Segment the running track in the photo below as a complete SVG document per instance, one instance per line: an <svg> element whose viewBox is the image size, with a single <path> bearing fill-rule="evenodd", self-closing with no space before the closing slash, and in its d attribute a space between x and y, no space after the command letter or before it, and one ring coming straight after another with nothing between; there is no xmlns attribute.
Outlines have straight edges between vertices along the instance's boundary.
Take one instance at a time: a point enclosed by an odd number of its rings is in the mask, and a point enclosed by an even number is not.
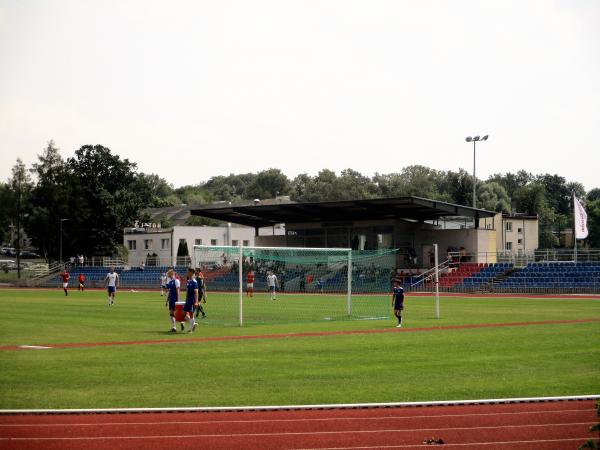
<svg viewBox="0 0 600 450"><path fill-rule="evenodd" d="M598 419L595 400L579 400L524 403L510 403L478 405L376 408L252 411L114 414L0 415L0 449L116 450L173 448L178 450L195 449L371 449L386 448L409 449L438 448L520 450L576 449L588 439L599 439L587 430ZM426 445L423 441L431 438L444 440L444 445Z"/></svg>

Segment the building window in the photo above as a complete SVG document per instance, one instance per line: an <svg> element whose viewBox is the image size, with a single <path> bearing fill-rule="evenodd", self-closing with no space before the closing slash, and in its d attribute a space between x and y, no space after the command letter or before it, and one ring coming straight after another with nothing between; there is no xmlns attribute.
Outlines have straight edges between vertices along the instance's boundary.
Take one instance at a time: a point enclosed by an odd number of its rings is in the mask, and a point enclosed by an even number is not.
<svg viewBox="0 0 600 450"><path fill-rule="evenodd" d="M511 251L512 249L512 242L506 242L506 249L507 251Z"/></svg>
<svg viewBox="0 0 600 450"><path fill-rule="evenodd" d="M522 239L518 239L518 244L521 245L522 245L523 241Z"/></svg>
<svg viewBox="0 0 600 450"><path fill-rule="evenodd" d="M217 244L217 239L211 239L211 246L216 246Z"/></svg>
<svg viewBox="0 0 600 450"><path fill-rule="evenodd" d="M170 245L170 239L161 239L161 249L168 249Z"/></svg>
<svg viewBox="0 0 600 450"><path fill-rule="evenodd" d="M512 222L506 222L506 231L512 231Z"/></svg>
<svg viewBox="0 0 600 450"><path fill-rule="evenodd" d="M244 247L248 247L249 245L249 240L243 240L243 245Z"/></svg>
<svg viewBox="0 0 600 450"><path fill-rule="evenodd" d="M235 246L239 246L239 241L237 240L232 240L232 244L230 245Z"/></svg>
<svg viewBox="0 0 600 450"><path fill-rule="evenodd" d="M127 241L128 245L128 249L131 250L136 250L137 242L136 240L129 240Z"/></svg>
<svg viewBox="0 0 600 450"><path fill-rule="evenodd" d="M518 228L518 233L522 234L523 233L523 229L522 228Z"/></svg>
<svg viewBox="0 0 600 450"><path fill-rule="evenodd" d="M195 239L195 245L202 245L202 239Z"/></svg>
<svg viewBox="0 0 600 450"><path fill-rule="evenodd" d="M153 240L151 239L148 239L144 240L144 249L147 250L151 250L152 248Z"/></svg>

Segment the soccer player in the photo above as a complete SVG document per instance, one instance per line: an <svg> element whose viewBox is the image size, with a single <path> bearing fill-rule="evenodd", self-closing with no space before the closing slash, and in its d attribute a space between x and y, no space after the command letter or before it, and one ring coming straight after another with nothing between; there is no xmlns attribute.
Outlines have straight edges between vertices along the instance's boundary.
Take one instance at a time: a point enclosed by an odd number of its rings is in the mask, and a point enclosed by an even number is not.
<svg viewBox="0 0 600 450"><path fill-rule="evenodd" d="M393 289L392 302L394 310L394 315L398 318L398 323L397 328L402 328L402 312L404 308L403 304L404 302L404 293L403 289L400 285L399 279L393 279Z"/></svg>
<svg viewBox="0 0 600 450"><path fill-rule="evenodd" d="M111 267L109 272L105 278L105 286L107 286L108 294L108 306L113 306L115 298L116 290L119 284L119 275L115 272L115 268Z"/></svg>
<svg viewBox="0 0 600 450"><path fill-rule="evenodd" d="M68 294L68 285L70 276L67 270L64 270L64 272L60 274L61 279L62 277L63 285L63 289L66 297Z"/></svg>
<svg viewBox="0 0 600 450"><path fill-rule="evenodd" d="M206 315L201 303L206 303L206 296L205 289L204 276L200 268L195 268L195 278L198 284L199 294L199 300L196 308L195 315L196 319L201 312L202 315L202 319L206 318Z"/></svg>
<svg viewBox="0 0 600 450"><path fill-rule="evenodd" d="M194 319L194 309L198 304L198 297L199 295L198 284L195 278L195 270L192 268L188 268L187 278L186 300L183 309L185 313L186 319L189 325L188 334L194 331L197 325Z"/></svg>
<svg viewBox="0 0 600 450"><path fill-rule="evenodd" d="M168 278L166 273L162 273L160 277L160 282L161 296L165 295L164 294L165 289L167 289L167 278ZM168 296L168 291L167 294Z"/></svg>
<svg viewBox="0 0 600 450"><path fill-rule="evenodd" d="M176 332L176 321L175 314L176 302L178 302L180 298L180 281L175 277L173 269L169 269L166 275L165 274L167 281L165 285L167 290L167 300L165 304L169 306L169 311L171 324L171 328L170 332Z"/></svg>
<svg viewBox="0 0 600 450"><path fill-rule="evenodd" d="M80 291L84 291L85 283L85 275L81 273L80 273L78 277L78 284L79 282L78 290Z"/></svg>
<svg viewBox="0 0 600 450"><path fill-rule="evenodd" d="M270 295L270 299L272 300L276 300L276 294L277 278L275 274L271 271L269 271L267 277L267 282L268 288Z"/></svg>
<svg viewBox="0 0 600 450"><path fill-rule="evenodd" d="M252 269L250 269L247 275L247 296L249 297L253 297L254 283L255 277L254 273Z"/></svg>

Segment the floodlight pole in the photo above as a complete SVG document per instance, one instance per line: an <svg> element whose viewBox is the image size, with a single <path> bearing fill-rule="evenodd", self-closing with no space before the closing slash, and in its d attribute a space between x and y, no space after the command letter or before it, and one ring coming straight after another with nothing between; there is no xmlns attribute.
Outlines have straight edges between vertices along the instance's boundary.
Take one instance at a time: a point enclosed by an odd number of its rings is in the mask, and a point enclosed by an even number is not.
<svg viewBox="0 0 600 450"><path fill-rule="evenodd" d="M466 142L473 142L473 192L472 207L476 209L476 141L486 141L490 135L486 135L482 137L478 136L473 137L469 136L466 138Z"/></svg>

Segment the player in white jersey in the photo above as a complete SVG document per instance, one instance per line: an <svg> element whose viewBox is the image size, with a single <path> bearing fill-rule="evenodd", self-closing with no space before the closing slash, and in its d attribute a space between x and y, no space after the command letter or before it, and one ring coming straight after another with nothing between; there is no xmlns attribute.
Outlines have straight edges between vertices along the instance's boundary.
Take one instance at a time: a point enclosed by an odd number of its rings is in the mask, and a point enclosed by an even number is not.
<svg viewBox="0 0 600 450"><path fill-rule="evenodd" d="M276 297L276 293L277 279L276 275L272 272L269 272L267 276L267 282L268 288L270 295L270 299L275 301Z"/></svg>
<svg viewBox="0 0 600 450"><path fill-rule="evenodd" d="M119 275L115 271L114 267L110 267L110 272L106 275L105 280L105 285L107 286L108 294L108 306L112 306L114 303L115 295L117 287L119 284Z"/></svg>
<svg viewBox="0 0 600 450"><path fill-rule="evenodd" d="M168 278L166 273L162 273L160 279L161 296L165 295L164 294L164 292L167 288L167 286Z"/></svg>

